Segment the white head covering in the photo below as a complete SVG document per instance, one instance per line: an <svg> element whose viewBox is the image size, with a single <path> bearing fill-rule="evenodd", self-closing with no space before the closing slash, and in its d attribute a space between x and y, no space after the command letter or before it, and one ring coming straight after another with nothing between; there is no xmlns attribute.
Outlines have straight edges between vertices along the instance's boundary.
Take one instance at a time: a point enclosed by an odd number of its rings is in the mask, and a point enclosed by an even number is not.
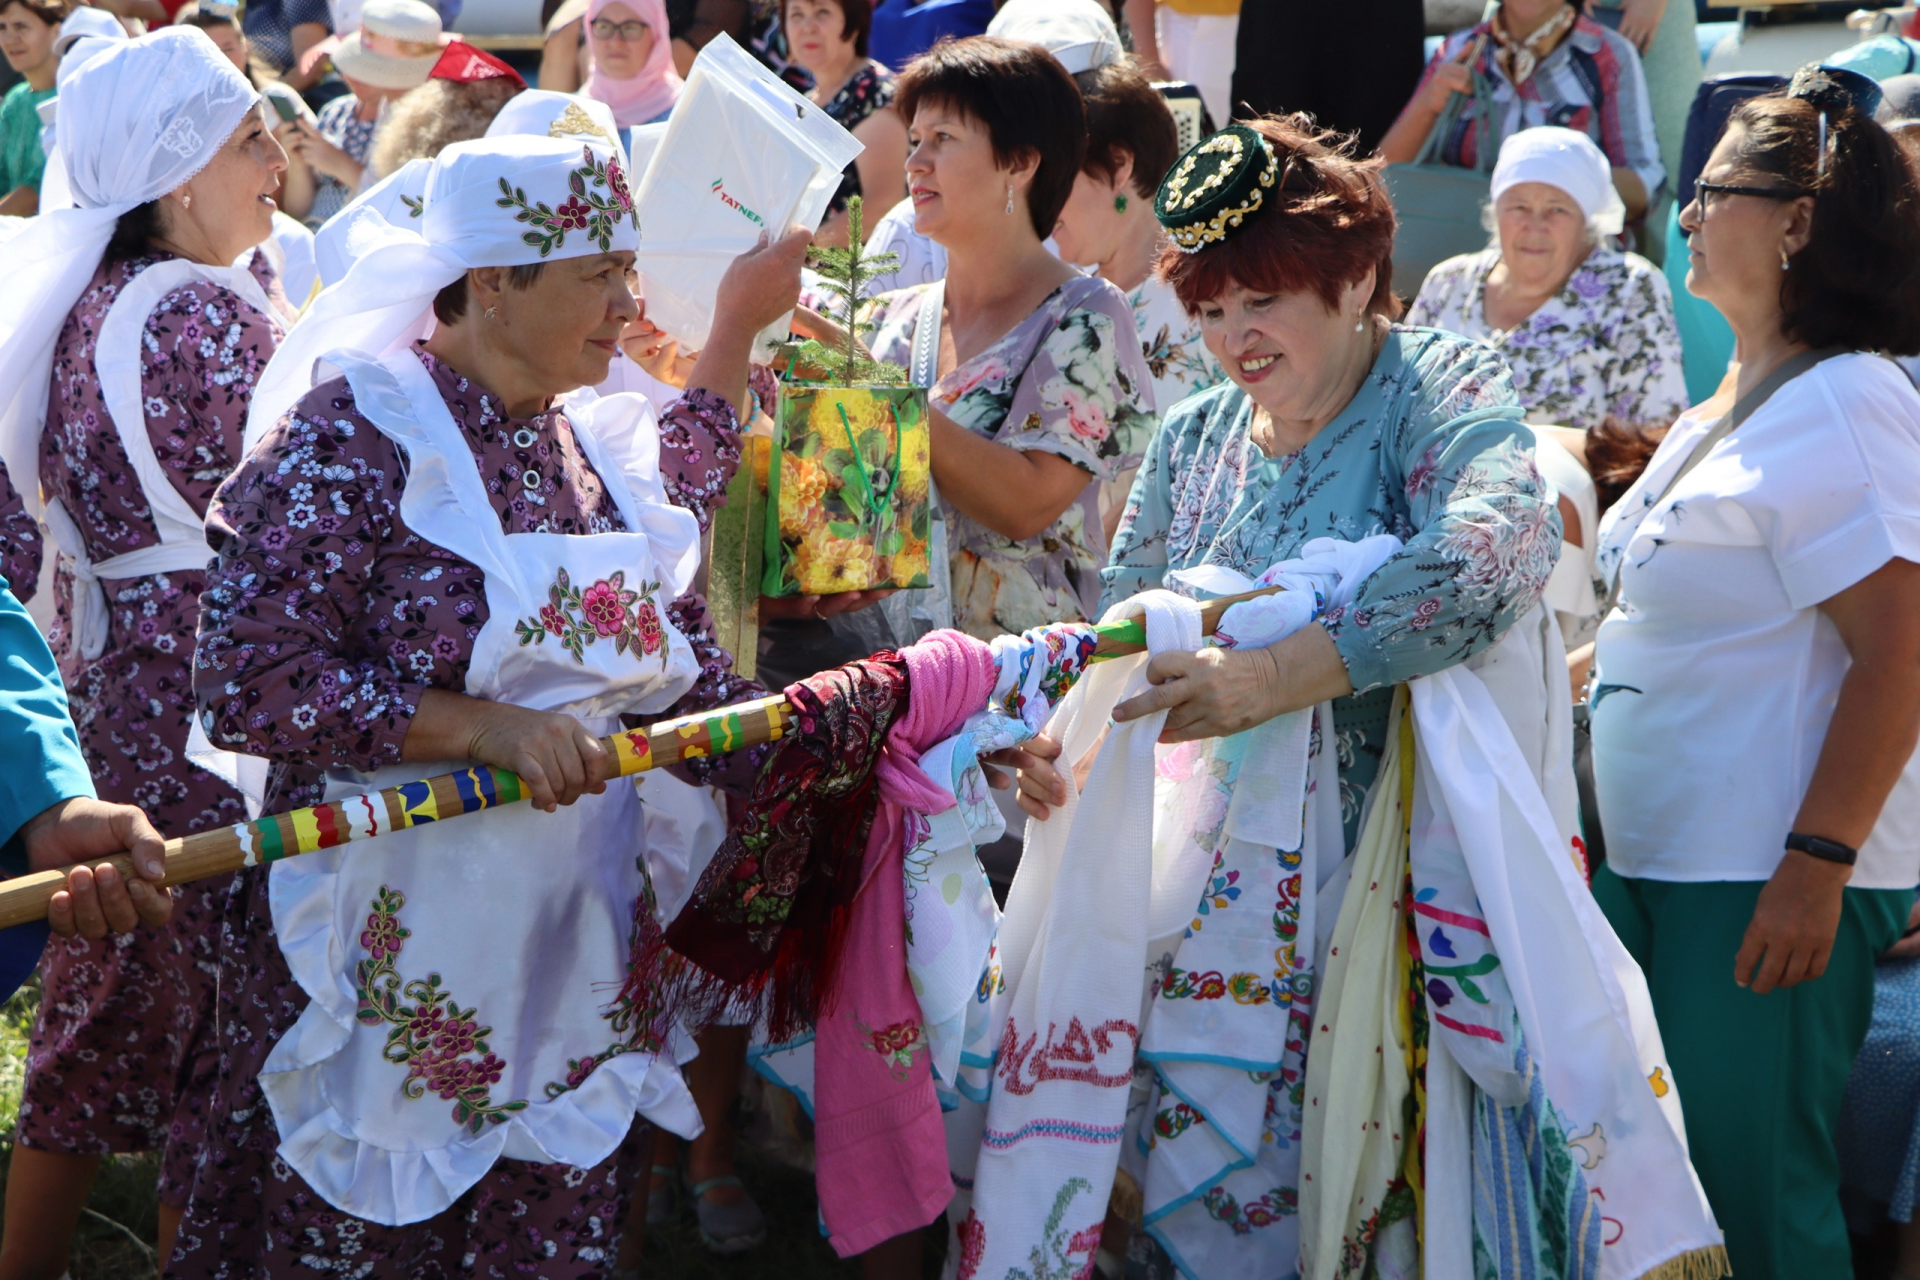
<svg viewBox="0 0 1920 1280"><path fill-rule="evenodd" d="M167 27L139 39L118 43L87 59L62 90L57 135L76 207L45 213L8 245L7 287L0 291L0 457L31 512L40 514L38 459L54 346L63 323L97 268L120 215L178 188L200 172L239 126L259 95L204 32L192 27Z"/></svg>
<svg viewBox="0 0 1920 1280"><path fill-rule="evenodd" d="M73 42L83 37L96 37L112 41L123 41L129 38L128 33L117 17L103 9L87 4L74 9L62 20L54 44L55 53L63 59Z"/></svg>
<svg viewBox="0 0 1920 1280"><path fill-rule="evenodd" d="M490 123L484 137L493 138L521 135L579 139L604 143L620 153L622 164L632 173L611 108L604 103L582 95L529 88L509 99Z"/></svg>
<svg viewBox="0 0 1920 1280"><path fill-rule="evenodd" d="M1093 0L1008 0L991 21L985 34L1038 44L1046 48L1072 75L1118 62L1124 55L1118 32L1110 16Z"/></svg>
<svg viewBox="0 0 1920 1280"><path fill-rule="evenodd" d="M346 216L344 248L352 264L342 280L319 295L284 340L261 375L251 403L244 444L250 448L315 385L330 375L321 359L335 350L353 350L375 359L424 337L431 327L433 297L471 268L515 266L613 251L634 251L639 245L638 223L625 172L615 151L596 141L519 136L477 139L448 146L430 165L424 189L424 213L397 226L366 207Z"/></svg>
<svg viewBox="0 0 1920 1280"><path fill-rule="evenodd" d="M1585 133L1558 126L1543 126L1517 131L1503 142L1491 181L1491 197L1496 203L1505 191L1522 182L1540 182L1565 191L1580 206L1591 227L1604 236L1618 235L1624 223L1624 206L1612 182L1611 165L1603 152Z"/></svg>
<svg viewBox="0 0 1920 1280"><path fill-rule="evenodd" d="M610 144L619 154L631 187L637 189L633 167L628 162L610 109L603 103L577 95L529 88L508 101L488 127L484 138L523 136L566 138ZM315 237L316 258L322 284L329 287L343 279L352 264L348 241L351 213L371 208L390 224L418 227L431 160L414 159L362 193L319 229Z"/></svg>

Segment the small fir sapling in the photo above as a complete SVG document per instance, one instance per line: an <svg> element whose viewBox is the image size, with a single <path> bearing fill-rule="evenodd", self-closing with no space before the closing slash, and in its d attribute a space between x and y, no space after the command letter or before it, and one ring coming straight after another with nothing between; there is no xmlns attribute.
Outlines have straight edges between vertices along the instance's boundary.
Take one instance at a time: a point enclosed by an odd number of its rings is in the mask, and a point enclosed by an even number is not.
<svg viewBox="0 0 1920 1280"><path fill-rule="evenodd" d="M900 257L893 253L870 255L864 251L861 197L852 196L848 206L849 245L846 249L810 247L807 260L836 299L835 313L827 316L844 330L845 345L831 347L813 339L784 346L791 370L823 371L826 379L846 388L859 384L901 385L907 381L906 371L896 365L872 359L862 347L859 339L877 327L859 320L859 312L867 287L875 276L897 269Z"/></svg>

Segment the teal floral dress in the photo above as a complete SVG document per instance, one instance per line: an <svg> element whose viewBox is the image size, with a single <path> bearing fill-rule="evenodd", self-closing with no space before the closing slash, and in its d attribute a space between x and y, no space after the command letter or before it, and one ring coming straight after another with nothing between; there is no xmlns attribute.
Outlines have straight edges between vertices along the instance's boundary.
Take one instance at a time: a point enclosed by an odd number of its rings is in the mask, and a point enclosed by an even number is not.
<svg viewBox="0 0 1920 1280"><path fill-rule="evenodd" d="M1156 424L1152 384L1127 298L1108 281L1086 276L1067 282L997 342L941 379L930 389L930 404L960 425L1008 448L1056 453L1089 473L1088 487L1047 531L1023 542L1008 538L947 507L955 627L983 638L1057 621L1082 621L1096 615L1107 548L1099 511L1100 486L1139 466ZM877 326L870 341L874 357L910 368L914 335L926 285L887 293L871 302L866 318Z"/></svg>
<svg viewBox="0 0 1920 1280"><path fill-rule="evenodd" d="M1489 348L1448 332L1395 326L1353 401L1301 450L1270 459L1249 438L1254 405L1231 383L1185 401L1165 417L1130 492L1104 579L1102 606L1162 584L1169 570L1216 563L1254 576L1316 537L1359 538L1389 532L1408 544L1366 582L1352 605L1322 619L1347 667L1355 693L1333 704L1348 842L1352 842L1361 800L1378 769L1393 685L1456 665L1495 643L1538 599L1558 557L1562 529L1553 496L1537 468L1505 362Z"/></svg>

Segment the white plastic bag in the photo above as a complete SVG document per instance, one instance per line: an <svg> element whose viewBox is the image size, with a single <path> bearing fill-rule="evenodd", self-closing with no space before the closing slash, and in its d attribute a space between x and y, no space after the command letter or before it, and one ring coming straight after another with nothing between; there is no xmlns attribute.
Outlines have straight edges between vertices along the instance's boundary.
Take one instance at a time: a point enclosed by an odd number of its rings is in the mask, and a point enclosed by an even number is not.
<svg viewBox="0 0 1920 1280"><path fill-rule="evenodd" d="M777 239L793 224L817 226L840 182L843 169L865 148L846 130L722 34L707 44L695 61L660 144L643 174L638 194L641 241L637 259L651 320L691 350L703 349L709 337L718 284L731 260L752 247L763 230ZM761 333L753 358L765 361L787 333L787 316Z"/></svg>

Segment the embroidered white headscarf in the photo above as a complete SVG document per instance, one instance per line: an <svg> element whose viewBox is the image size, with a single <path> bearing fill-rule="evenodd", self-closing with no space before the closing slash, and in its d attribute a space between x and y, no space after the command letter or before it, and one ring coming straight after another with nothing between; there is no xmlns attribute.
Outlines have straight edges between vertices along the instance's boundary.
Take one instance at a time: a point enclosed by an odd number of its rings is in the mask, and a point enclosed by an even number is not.
<svg viewBox="0 0 1920 1280"><path fill-rule="evenodd" d="M638 221L619 152L596 140L517 136L477 139L448 146L432 163L425 179L422 216L397 226L369 207L344 215L343 253L351 265L342 281L322 292L288 334L261 375L253 397L244 439L248 450L315 385L335 374L321 359L335 350L353 350L375 359L426 336L431 326L434 295L472 268L513 266L638 248Z"/></svg>
<svg viewBox="0 0 1920 1280"><path fill-rule="evenodd" d="M120 215L179 188L203 170L257 102L258 93L201 29L171 27L113 46L89 58L61 89L57 132L75 207L44 213L8 244L7 288L0 292L0 458L32 514L41 513L38 460L54 346L66 318L97 268Z"/></svg>
<svg viewBox="0 0 1920 1280"><path fill-rule="evenodd" d="M528 89L508 101L486 130L486 139L522 135L605 142L616 150L633 186L633 168L628 161L610 109L604 104L578 95ZM424 211L425 182L433 161L415 158L361 194L315 233L316 258L323 287L342 281L352 264L347 245L348 214L370 207L391 224L416 226Z"/></svg>

